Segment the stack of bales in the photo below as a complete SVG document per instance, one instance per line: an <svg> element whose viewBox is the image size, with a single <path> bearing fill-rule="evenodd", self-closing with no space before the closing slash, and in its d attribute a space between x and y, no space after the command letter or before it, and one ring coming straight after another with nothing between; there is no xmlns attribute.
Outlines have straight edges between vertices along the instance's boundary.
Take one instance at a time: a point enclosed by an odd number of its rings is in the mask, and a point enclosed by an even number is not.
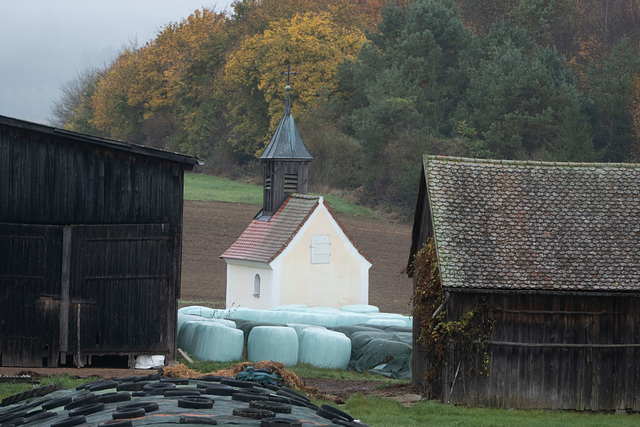
<svg viewBox="0 0 640 427"><path fill-rule="evenodd" d="M181 308L178 313L178 346L200 360L213 361L229 361L242 359L244 348L249 361L273 360L289 366L304 363L319 367L345 369L350 366L358 370L367 370L366 365L377 366L390 358L397 359L397 352L406 355L408 349L410 361L411 340L392 338L393 332L383 330L391 327L405 335L410 332L412 318L390 313L380 313L377 307L366 305L344 306L341 310L325 307L307 307L303 305L290 305L267 310L257 310L242 308L219 310L196 306ZM369 334L376 339L368 348L378 347L374 353L367 355L367 346L362 346L363 336ZM393 348L394 354L386 354L384 348ZM353 345L353 337L357 338L357 347Z"/></svg>

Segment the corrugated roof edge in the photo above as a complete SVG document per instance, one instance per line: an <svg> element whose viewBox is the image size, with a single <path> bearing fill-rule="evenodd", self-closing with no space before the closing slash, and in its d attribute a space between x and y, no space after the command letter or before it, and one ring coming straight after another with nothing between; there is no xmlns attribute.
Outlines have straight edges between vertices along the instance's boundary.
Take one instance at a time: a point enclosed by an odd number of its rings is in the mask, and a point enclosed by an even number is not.
<svg viewBox="0 0 640 427"><path fill-rule="evenodd" d="M0 125L6 125L29 130L50 135L60 136L84 142L103 146L123 151L162 159L183 164L189 166L186 170L191 170L193 166L199 163L196 157L143 146L101 137L94 136L77 132L67 130L46 125L0 115Z"/></svg>

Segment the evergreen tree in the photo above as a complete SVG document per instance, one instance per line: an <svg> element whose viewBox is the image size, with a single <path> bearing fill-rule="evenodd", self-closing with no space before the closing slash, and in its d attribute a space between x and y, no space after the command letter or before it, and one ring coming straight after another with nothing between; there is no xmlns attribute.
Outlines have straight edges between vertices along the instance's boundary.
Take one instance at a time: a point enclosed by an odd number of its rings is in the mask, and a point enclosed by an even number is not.
<svg viewBox="0 0 640 427"><path fill-rule="evenodd" d="M635 84L640 76L640 59L632 52L628 39L625 38L615 47L605 65L597 68L592 65L587 75L587 82L585 90L590 102L588 111L593 130L595 148L602 151L605 161L616 162L632 161L637 160L638 135L634 127L634 121L638 106L638 92Z"/></svg>
<svg viewBox="0 0 640 427"><path fill-rule="evenodd" d="M529 36L526 31L504 20L494 26L486 37L476 40L463 56L462 71L469 79L469 85L462 102L458 106L457 119L472 129L492 157L510 159L569 160L595 160L595 155L588 132L588 126L581 112L581 105L574 78L555 50L540 47Z"/></svg>

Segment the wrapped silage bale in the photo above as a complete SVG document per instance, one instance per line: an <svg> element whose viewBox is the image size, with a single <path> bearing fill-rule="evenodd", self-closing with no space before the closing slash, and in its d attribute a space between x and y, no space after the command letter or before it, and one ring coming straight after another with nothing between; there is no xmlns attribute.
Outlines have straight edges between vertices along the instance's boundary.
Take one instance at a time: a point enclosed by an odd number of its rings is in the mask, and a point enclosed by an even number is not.
<svg viewBox="0 0 640 427"><path fill-rule="evenodd" d="M337 316L336 325L333 327L356 325L361 324L365 324L367 321L375 316L375 314L369 314L350 312L341 311Z"/></svg>
<svg viewBox="0 0 640 427"><path fill-rule="evenodd" d="M200 322L196 326L192 343L191 355L202 361L211 361L226 362L240 360L242 357L244 341L242 331L229 327L217 322Z"/></svg>
<svg viewBox="0 0 640 427"><path fill-rule="evenodd" d="M377 306L362 304L357 304L353 305L349 305L343 306L339 309L342 311L358 313L379 313L379 309Z"/></svg>
<svg viewBox="0 0 640 427"><path fill-rule="evenodd" d="M188 353L192 353L193 345L193 339L197 325L201 323L210 323L206 320L202 319L203 320L196 320L186 321L182 326L178 332L178 347L187 352Z"/></svg>
<svg viewBox="0 0 640 427"><path fill-rule="evenodd" d="M274 311L307 311L308 307L307 305L303 304L290 304L288 305L284 305L270 308L269 310Z"/></svg>
<svg viewBox="0 0 640 427"><path fill-rule="evenodd" d="M229 309L230 314L230 318L247 320L259 322L271 322L273 321L268 319L269 310L260 310L241 307Z"/></svg>
<svg viewBox="0 0 640 427"><path fill-rule="evenodd" d="M177 333L179 334L182 327L186 322L193 321L201 321L205 319L201 317L196 315L187 314L183 314L179 312L178 311L177 322L178 320L177 329Z"/></svg>
<svg viewBox="0 0 640 427"><path fill-rule="evenodd" d="M236 329L236 324L234 321L227 319L219 319L213 318L215 319L209 319L209 321L219 324L223 326L231 328Z"/></svg>
<svg viewBox="0 0 640 427"><path fill-rule="evenodd" d="M366 324L380 325L395 326L399 326L406 327L406 322L404 319L388 317L378 317L367 320Z"/></svg>
<svg viewBox="0 0 640 427"><path fill-rule="evenodd" d="M307 363L317 367L337 369L347 369L349 365L351 354L351 341L343 333L317 328L307 328L302 331L299 337L298 363Z"/></svg>
<svg viewBox="0 0 640 427"><path fill-rule="evenodd" d="M309 328L326 329L324 326L317 325L297 324L293 323L289 323L285 325L294 329L295 329L299 339L300 333L304 330Z"/></svg>
<svg viewBox="0 0 640 427"><path fill-rule="evenodd" d="M403 321L404 322L404 326L410 327L412 325L412 321L411 316L401 315L403 314L391 313L378 313L380 314L373 315L372 318L380 318L399 319Z"/></svg>
<svg viewBox="0 0 640 427"><path fill-rule="evenodd" d="M207 318L211 318L214 317L213 314L216 310L208 307L198 306L188 306L179 309L177 313L194 315Z"/></svg>
<svg viewBox="0 0 640 427"><path fill-rule="evenodd" d="M306 311L313 313L326 313L335 314L339 313L340 310L337 309L332 307L325 307L319 306L317 307L311 307Z"/></svg>
<svg viewBox="0 0 640 427"><path fill-rule="evenodd" d="M287 322L288 323L306 324L313 325L318 325L327 327L331 327L336 326L338 316L334 314L328 313L297 312L291 312Z"/></svg>
<svg viewBox="0 0 640 427"><path fill-rule="evenodd" d="M274 311L264 315L263 317L263 321L267 321L272 323L283 324L289 323L292 316L295 316L296 313L300 313L301 311L295 312L297 311L286 311Z"/></svg>
<svg viewBox="0 0 640 427"><path fill-rule="evenodd" d="M259 326L253 328L249 335L247 347L248 359L253 362L258 362L263 360L280 362L287 366L294 366L297 364L298 350L298 337L296 332L293 328L272 326Z"/></svg>

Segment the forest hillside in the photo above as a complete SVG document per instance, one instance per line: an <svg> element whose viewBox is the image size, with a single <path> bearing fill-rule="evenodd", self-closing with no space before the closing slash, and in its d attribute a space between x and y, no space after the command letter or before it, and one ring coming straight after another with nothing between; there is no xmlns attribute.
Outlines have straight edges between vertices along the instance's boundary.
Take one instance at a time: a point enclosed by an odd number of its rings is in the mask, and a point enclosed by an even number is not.
<svg viewBox="0 0 640 427"><path fill-rule="evenodd" d="M311 191L342 190L362 204L390 209L406 217L414 205L422 153L503 159L604 162L636 162L640 156L640 0L398 0L387 4L385 0L236 0L228 14L202 8L180 22L169 23L145 46L129 46L111 63L100 69L87 69L66 85L52 113L55 126L193 155L205 160L208 173L232 177L256 175L257 158L265 147L283 113L287 66L291 65L292 110L307 148L314 157L309 173Z"/></svg>

